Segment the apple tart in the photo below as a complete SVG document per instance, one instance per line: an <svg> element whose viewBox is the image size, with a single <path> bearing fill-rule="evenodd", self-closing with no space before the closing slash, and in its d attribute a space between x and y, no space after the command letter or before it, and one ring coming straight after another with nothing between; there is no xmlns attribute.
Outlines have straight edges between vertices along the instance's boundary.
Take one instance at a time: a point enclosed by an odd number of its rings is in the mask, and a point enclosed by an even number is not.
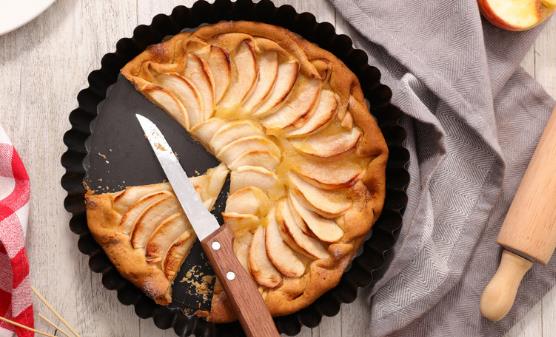
<svg viewBox="0 0 556 337"><path fill-rule="evenodd" d="M223 217L234 233L234 251L244 268L250 272L272 314L276 316L293 313L309 305L326 291L335 286L382 210L385 194L385 170L388 152L382 133L367 107L358 79L342 62L333 55L286 29L262 23L238 21L203 26L192 32L183 32L161 43L151 46L126 65L121 72L142 94L172 117L230 170L230 189ZM147 271L154 270L167 287L171 280L171 273L165 273L164 263L155 262L141 245L140 250L118 251L114 254L137 254L136 259L127 258L117 266L161 305L170 301L168 292L153 293L153 281L141 282ZM116 210L114 200L119 194L88 196L89 201L101 198L93 209L103 216L89 216L89 225L95 226L95 221L112 222L122 214ZM225 294L217 281L208 319L215 322L227 322L235 319ZM104 238L107 243L116 241Z"/></svg>

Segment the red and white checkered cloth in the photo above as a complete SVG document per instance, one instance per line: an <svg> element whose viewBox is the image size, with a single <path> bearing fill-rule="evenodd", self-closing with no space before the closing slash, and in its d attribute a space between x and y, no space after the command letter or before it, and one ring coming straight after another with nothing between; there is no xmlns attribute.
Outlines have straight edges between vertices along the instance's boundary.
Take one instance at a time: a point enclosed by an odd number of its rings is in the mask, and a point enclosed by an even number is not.
<svg viewBox="0 0 556 337"><path fill-rule="evenodd" d="M0 316L4 317L30 327L34 327L34 321L32 301L32 294L29 276L29 265L25 248L25 237L27 228L30 190L29 178L21 160L1 126L0 129ZM0 337L12 337L14 334L19 337L32 337L33 333L20 328L16 328L0 321Z"/></svg>

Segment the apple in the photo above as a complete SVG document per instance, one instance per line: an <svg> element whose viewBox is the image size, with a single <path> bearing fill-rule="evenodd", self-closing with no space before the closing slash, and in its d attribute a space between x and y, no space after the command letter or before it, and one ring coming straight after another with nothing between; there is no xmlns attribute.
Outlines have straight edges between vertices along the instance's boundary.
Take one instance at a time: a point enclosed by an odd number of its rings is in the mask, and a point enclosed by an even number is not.
<svg viewBox="0 0 556 337"><path fill-rule="evenodd" d="M542 4L546 7L552 9L556 9L556 0L542 0Z"/></svg>
<svg viewBox="0 0 556 337"><path fill-rule="evenodd" d="M522 31L530 29L541 23L552 14L553 10L548 7L547 4L555 4L556 0L478 0L479 7L483 16L494 25L500 28L511 31Z"/></svg>

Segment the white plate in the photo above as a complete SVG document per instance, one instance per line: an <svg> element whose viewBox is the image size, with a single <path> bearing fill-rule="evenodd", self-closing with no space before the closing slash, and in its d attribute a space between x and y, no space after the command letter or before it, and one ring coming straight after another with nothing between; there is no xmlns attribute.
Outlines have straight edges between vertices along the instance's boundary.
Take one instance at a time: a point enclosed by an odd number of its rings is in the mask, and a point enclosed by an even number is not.
<svg viewBox="0 0 556 337"><path fill-rule="evenodd" d="M0 35L7 33L20 27L32 20L48 8L55 0L0 0Z"/></svg>

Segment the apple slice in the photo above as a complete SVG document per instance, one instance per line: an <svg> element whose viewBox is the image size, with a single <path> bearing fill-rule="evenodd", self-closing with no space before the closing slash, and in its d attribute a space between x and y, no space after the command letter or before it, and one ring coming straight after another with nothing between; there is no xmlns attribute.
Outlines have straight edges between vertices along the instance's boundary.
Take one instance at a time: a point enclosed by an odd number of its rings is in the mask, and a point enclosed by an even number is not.
<svg viewBox="0 0 556 337"><path fill-rule="evenodd" d="M360 166L348 158L344 158L337 160L331 160L316 158L314 159L306 159L298 160L292 168L297 173L304 179L317 187L328 190L336 189L350 186L355 183L362 171Z"/></svg>
<svg viewBox="0 0 556 337"><path fill-rule="evenodd" d="M207 170L204 176L208 177L209 181L205 186L206 196L203 197L202 193L200 193L203 199L208 200L207 196L215 200L217 199L226 181L229 172L228 168L223 164L221 164L216 167ZM206 209L212 209L214 202Z"/></svg>
<svg viewBox="0 0 556 337"><path fill-rule="evenodd" d="M160 183L156 184L126 187L124 191L118 194L114 198L114 208L118 213L123 214L131 205L156 193L164 191L172 191L170 185L166 183Z"/></svg>
<svg viewBox="0 0 556 337"><path fill-rule="evenodd" d="M263 117L274 110L277 107L284 102L295 84L299 70L299 64L296 62L290 62L288 63L283 63L278 66L278 72L272 89L265 100L254 111L253 115L257 117Z"/></svg>
<svg viewBox="0 0 556 337"><path fill-rule="evenodd" d="M270 92L276 79L278 72L278 54L274 50L269 52L266 52L258 56L259 76L255 87L252 92L242 105L242 109L247 112L251 112L254 108L262 102L262 101Z"/></svg>
<svg viewBox="0 0 556 337"><path fill-rule="evenodd" d="M234 253L241 264L245 269L245 270L249 271L249 266L248 259L249 249L253 236L250 232L245 232L235 236L233 242L233 249Z"/></svg>
<svg viewBox="0 0 556 337"><path fill-rule="evenodd" d="M281 152L276 144L264 136L251 136L238 139L228 144L215 154L223 162L227 164L232 163L232 162L246 153L254 151L267 151L278 157L280 156Z"/></svg>
<svg viewBox="0 0 556 337"><path fill-rule="evenodd" d="M208 63L211 73L214 84L214 93L215 103L217 103L221 100L228 88L231 80L232 69L229 56L227 52L224 49L217 46L211 45L209 54L208 59Z"/></svg>
<svg viewBox="0 0 556 337"><path fill-rule="evenodd" d="M191 53L187 55L187 61L184 73L184 75L196 88L200 96L202 105L202 110L204 115L204 119L208 119L211 118L214 111L214 94L212 85L212 81L210 77L210 70L207 62L202 59L198 56Z"/></svg>
<svg viewBox="0 0 556 337"><path fill-rule="evenodd" d="M317 104L322 83L320 80L314 79L308 79L304 77L300 77L298 80L298 84L296 85L292 94L283 105L274 112L264 119L262 120L262 124L268 129L276 129L280 130L290 125L300 118L308 114Z"/></svg>
<svg viewBox="0 0 556 337"><path fill-rule="evenodd" d="M338 105L338 102L335 94L328 90L322 90L317 107L309 114L294 122L292 126L286 131L286 136L291 137L304 136L312 133L318 130L330 122L336 113Z"/></svg>
<svg viewBox="0 0 556 337"><path fill-rule="evenodd" d="M152 263L161 264L166 253L176 239L187 230L191 228L189 222L183 213L178 212L164 220L155 230L148 241L146 248L146 256L147 262Z"/></svg>
<svg viewBox="0 0 556 337"><path fill-rule="evenodd" d="M147 197L142 199L132 205L123 216L121 220L119 225L119 229L124 233L128 234L132 232L135 226L137 221L148 208L160 201L171 197L170 193L166 191L162 191L151 194Z"/></svg>
<svg viewBox="0 0 556 337"><path fill-rule="evenodd" d="M282 282L282 277L272 264L267 255L265 240L265 228L260 225L255 232L249 249L248 260L249 269L255 280L260 285L271 289L278 287Z"/></svg>
<svg viewBox="0 0 556 337"><path fill-rule="evenodd" d="M259 216L264 215L267 213L270 206L270 200L264 191L254 186L249 186L238 190L231 194L229 196L226 202L225 212L233 212L243 214L250 214Z"/></svg>
<svg viewBox="0 0 556 337"><path fill-rule="evenodd" d="M208 145L211 139L218 129L220 129L226 122L222 119L215 117L213 117L197 125L191 129L191 133L203 144Z"/></svg>
<svg viewBox="0 0 556 337"><path fill-rule="evenodd" d="M546 7L550 9L556 9L556 0L542 0L542 4Z"/></svg>
<svg viewBox="0 0 556 337"><path fill-rule="evenodd" d="M218 105L226 110L236 108L250 92L256 81L258 74L254 48L249 40L245 40L239 44L236 53L232 56L232 60L235 65L234 69L232 73L232 77L230 85L224 96Z"/></svg>
<svg viewBox="0 0 556 337"><path fill-rule="evenodd" d="M141 217L137 222L131 234L131 242L133 247L137 249L144 249L149 238L153 232L161 223L163 221L167 219L174 214L181 211L181 209L175 197L170 197L153 204L147 209L146 209Z"/></svg>
<svg viewBox="0 0 556 337"><path fill-rule="evenodd" d="M256 150L254 151L246 152L237 158L228 165L231 170L234 170L241 166L260 166L272 171L278 166L280 162L280 158L274 154L269 151L263 150Z"/></svg>
<svg viewBox="0 0 556 337"><path fill-rule="evenodd" d="M150 88L143 91L144 94L152 101L166 112L173 118L182 126L187 129L189 129L190 125L189 117L186 111L186 109L180 101L172 92L167 89L163 88Z"/></svg>
<svg viewBox="0 0 556 337"><path fill-rule="evenodd" d="M516 31L521 31L530 29L542 22L548 14L542 7L539 0L478 0L479 8L481 9L481 13L494 25L505 30Z"/></svg>
<svg viewBox="0 0 556 337"><path fill-rule="evenodd" d="M253 230L257 228L260 224L260 219L258 216L251 214L243 214L232 212L223 212L222 215L225 223L230 226L233 232L240 232L244 231Z"/></svg>
<svg viewBox="0 0 556 337"><path fill-rule="evenodd" d="M333 218L340 215L351 207L352 203L345 195L345 194L339 191L329 191L318 188L305 181L295 174L290 172L288 176L292 187L300 193L312 208L314 210L318 213L328 218Z"/></svg>
<svg viewBox="0 0 556 337"><path fill-rule="evenodd" d="M262 129L256 124L252 121L248 120L239 120L227 123L217 130L213 136L210 141L210 145L214 152L217 153L225 146L229 144L238 139L246 137L259 135L263 135Z"/></svg>
<svg viewBox="0 0 556 337"><path fill-rule="evenodd" d="M292 238L292 239L298 247L302 249L304 254L316 259L325 259L330 257L330 255L325 247L316 239L305 234L299 226L291 209L287 200L283 200L279 203L276 215L277 220L280 225L280 228L284 230L285 234Z"/></svg>
<svg viewBox="0 0 556 337"><path fill-rule="evenodd" d="M273 207L267 216L268 224L266 228L266 251L269 259L278 271L287 277L294 278L302 276L305 271L305 266L301 260L299 259L291 248L285 244L283 239L282 239L275 215L275 210Z"/></svg>
<svg viewBox="0 0 556 337"><path fill-rule="evenodd" d="M236 170L231 172L230 192L233 193L245 187L251 186L256 187L265 191L272 197L274 195L278 193L278 189L280 185L277 175L273 172L261 167L251 166L241 166Z"/></svg>
<svg viewBox="0 0 556 337"><path fill-rule="evenodd" d="M315 134L302 139L292 139L291 144L299 151L303 153L323 158L336 156L349 150L355 147L361 135L361 131L357 128L354 128L349 131L331 132L326 132L326 129Z"/></svg>
<svg viewBox="0 0 556 337"><path fill-rule="evenodd" d="M290 200L293 207L293 211L297 212L300 217L301 217L311 231L319 240L330 243L335 242L341 239L344 233L342 229L332 220L324 218L306 208L299 196L294 193L290 193Z"/></svg>
<svg viewBox="0 0 556 337"><path fill-rule="evenodd" d="M196 236L190 231L186 231L176 239L169 249L165 259L163 263L163 269L166 276L170 281L170 284L174 280L182 264L192 247L195 241Z"/></svg>
<svg viewBox="0 0 556 337"><path fill-rule="evenodd" d="M202 109L201 98L199 93L192 83L183 76L176 74L162 74L157 77L157 82L164 87L173 92L176 97L178 98L185 108L187 112L191 128L205 120L205 116Z"/></svg>

